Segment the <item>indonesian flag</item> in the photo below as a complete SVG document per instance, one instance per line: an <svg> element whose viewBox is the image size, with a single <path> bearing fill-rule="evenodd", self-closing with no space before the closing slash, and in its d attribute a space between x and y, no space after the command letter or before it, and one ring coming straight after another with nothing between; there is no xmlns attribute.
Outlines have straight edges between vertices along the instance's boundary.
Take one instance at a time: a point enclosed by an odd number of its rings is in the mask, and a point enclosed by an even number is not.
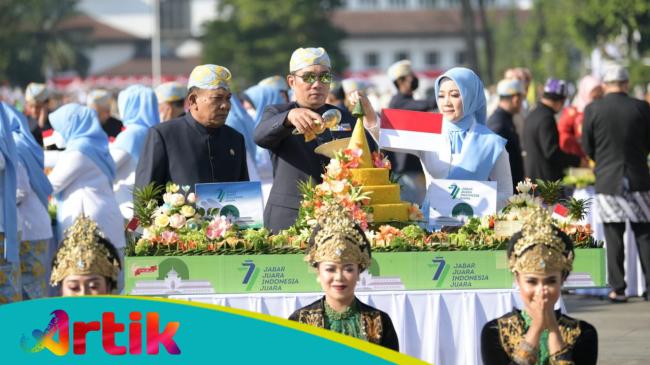
<svg viewBox="0 0 650 365"><path fill-rule="evenodd" d="M559 220L560 221L566 221L568 220L569 210L567 207L559 203L557 203L553 208L553 210L552 217Z"/></svg>
<svg viewBox="0 0 650 365"><path fill-rule="evenodd" d="M442 114L436 113L422 112L394 109L383 109L380 125L380 133L379 144L382 148L387 147L391 148L412 149L426 151L436 151L443 142L442 129Z"/></svg>
<svg viewBox="0 0 650 365"><path fill-rule="evenodd" d="M56 144L56 138L54 135L54 130L52 129L48 129L43 131L42 132L43 143L44 147L48 147Z"/></svg>

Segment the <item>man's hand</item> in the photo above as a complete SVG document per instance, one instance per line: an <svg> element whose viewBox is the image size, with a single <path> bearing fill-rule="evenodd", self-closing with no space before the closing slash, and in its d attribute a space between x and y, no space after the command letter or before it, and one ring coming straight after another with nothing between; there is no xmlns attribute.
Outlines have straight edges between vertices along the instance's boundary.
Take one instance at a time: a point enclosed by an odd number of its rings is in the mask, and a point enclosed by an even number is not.
<svg viewBox="0 0 650 365"><path fill-rule="evenodd" d="M321 116L310 109L302 108L296 108L289 111L285 122L285 126L293 126L299 132L306 135L314 135L320 133L322 130L324 122Z"/></svg>
<svg viewBox="0 0 650 365"><path fill-rule="evenodd" d="M351 105L354 106L361 101L362 108L364 113L364 117L363 122L365 127L369 129L377 127L377 118L374 110L367 96L361 91L356 91L352 92L348 97Z"/></svg>
<svg viewBox="0 0 650 365"><path fill-rule="evenodd" d="M47 106L42 106L39 111L38 116L38 125L41 129L45 128L48 114L49 112Z"/></svg>

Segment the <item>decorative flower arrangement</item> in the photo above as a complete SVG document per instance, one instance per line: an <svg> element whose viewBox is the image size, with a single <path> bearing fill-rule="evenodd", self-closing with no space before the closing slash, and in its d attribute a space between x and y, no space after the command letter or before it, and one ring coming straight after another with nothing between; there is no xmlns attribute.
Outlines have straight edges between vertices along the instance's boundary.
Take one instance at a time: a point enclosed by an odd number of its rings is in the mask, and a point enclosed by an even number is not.
<svg viewBox="0 0 650 365"><path fill-rule="evenodd" d="M506 249L509 238L496 236L494 228L497 221L522 219L530 211L529 207L547 205L541 198L533 196L539 186L528 179L517 185L518 194L511 197L509 206L504 213L478 218L470 218L463 226L440 232L429 232L415 224L400 224L371 226L372 216L364 202L368 199L352 181L349 169L358 166L360 154L351 150L344 150L331 160L323 177L323 183L315 186L311 181L300 186L304 196L297 224L275 235L264 229L241 229L228 217L219 215L218 209L205 210L196 206L197 197L186 188L170 183L164 188L146 187L135 192L134 213L144 227L141 235L131 242L126 255L135 256L242 254L293 254L302 253L306 247L315 221L315 213L328 201L335 201L345 207L364 230L374 252L438 251L499 250ZM571 219L556 222L557 226L571 237L577 248L602 247L602 243L593 240L591 226L577 223L588 208L588 201L571 199L566 201ZM422 214L415 205L410 211L410 219L422 221ZM156 199L162 195L162 204Z"/></svg>
<svg viewBox="0 0 650 365"><path fill-rule="evenodd" d="M315 227L317 211L326 203L335 203L346 209L354 220L362 229L366 230L373 219L370 209L367 205L370 199L368 194L362 192L361 187L353 182L350 169L359 167L362 151L359 149L346 149L336 153L327 166L325 172L322 176L323 182L314 187L312 179L298 185L303 197L296 226L301 227Z"/></svg>

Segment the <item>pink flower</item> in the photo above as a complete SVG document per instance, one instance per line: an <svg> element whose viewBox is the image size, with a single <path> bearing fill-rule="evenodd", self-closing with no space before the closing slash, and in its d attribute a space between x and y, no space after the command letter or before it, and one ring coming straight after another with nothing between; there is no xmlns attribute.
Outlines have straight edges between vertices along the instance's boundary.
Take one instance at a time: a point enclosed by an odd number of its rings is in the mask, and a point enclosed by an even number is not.
<svg viewBox="0 0 650 365"><path fill-rule="evenodd" d="M168 244L173 244L177 242L178 242L179 236L176 232L170 231L165 231L163 232L162 232L161 236L163 243Z"/></svg>
<svg viewBox="0 0 650 365"><path fill-rule="evenodd" d="M216 239L224 236L231 227L232 225L231 221L227 218L223 216L219 217L215 217L210 223L206 229L206 236L210 239Z"/></svg>

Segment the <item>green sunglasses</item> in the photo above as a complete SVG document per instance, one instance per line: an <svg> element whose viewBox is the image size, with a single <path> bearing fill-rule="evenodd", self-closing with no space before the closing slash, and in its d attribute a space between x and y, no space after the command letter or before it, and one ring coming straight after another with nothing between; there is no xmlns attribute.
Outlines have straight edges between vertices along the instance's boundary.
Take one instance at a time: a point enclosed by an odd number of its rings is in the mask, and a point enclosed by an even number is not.
<svg viewBox="0 0 650 365"><path fill-rule="evenodd" d="M333 77L331 73L329 72L325 72L320 74L310 73L312 72L307 72L306 74L300 75L294 73L293 75L301 78L305 83L312 84L316 82L317 80L324 84L330 84L332 81Z"/></svg>

